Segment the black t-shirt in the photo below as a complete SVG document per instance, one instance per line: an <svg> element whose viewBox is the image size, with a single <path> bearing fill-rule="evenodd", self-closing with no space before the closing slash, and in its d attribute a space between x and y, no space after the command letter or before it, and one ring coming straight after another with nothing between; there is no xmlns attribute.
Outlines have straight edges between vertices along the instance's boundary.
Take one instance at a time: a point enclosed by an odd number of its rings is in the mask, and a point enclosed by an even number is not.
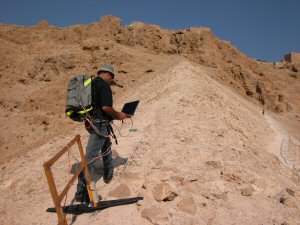
<svg viewBox="0 0 300 225"><path fill-rule="evenodd" d="M92 87L94 91L93 98L93 103L95 107L94 113L94 117L100 117L102 113L102 115L107 118L102 118L111 120L112 118L106 114L105 114L101 108L104 106L108 106L112 107L113 105L112 91L110 85L101 78L100 77L96 77L93 82Z"/></svg>

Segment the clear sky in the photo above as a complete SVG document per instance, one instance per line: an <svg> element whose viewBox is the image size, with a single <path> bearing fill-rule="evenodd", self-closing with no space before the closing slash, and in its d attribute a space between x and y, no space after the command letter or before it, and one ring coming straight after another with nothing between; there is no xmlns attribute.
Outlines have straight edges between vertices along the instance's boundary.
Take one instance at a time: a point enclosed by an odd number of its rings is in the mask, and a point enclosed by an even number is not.
<svg viewBox="0 0 300 225"><path fill-rule="evenodd" d="M0 23L21 25L25 26L37 24L41 20L46 20L52 25L63 27L79 24L87 24L98 21L102 15L112 15L121 18L123 25L129 24L135 21L159 25L163 28L170 29L182 29L194 26L199 26L210 27L213 33L223 40L227 40L237 47L240 51L253 58L269 61L277 61L281 60L284 54L291 52L300 52L300 0L207 0L205 1L197 0L105 0L28 0L0 0Z"/></svg>

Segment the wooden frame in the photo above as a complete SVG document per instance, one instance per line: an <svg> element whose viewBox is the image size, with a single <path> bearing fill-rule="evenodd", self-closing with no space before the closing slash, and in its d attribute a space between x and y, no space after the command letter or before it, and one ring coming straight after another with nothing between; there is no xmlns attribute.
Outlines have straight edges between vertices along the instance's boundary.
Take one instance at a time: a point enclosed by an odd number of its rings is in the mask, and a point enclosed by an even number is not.
<svg viewBox="0 0 300 225"><path fill-rule="evenodd" d="M93 200L99 196L93 196L93 190L90 188L93 186L92 181L92 179L89 172L84 154L80 137L80 135L76 135L69 143L49 160L43 164L44 169L47 179L52 198L56 209L58 220L58 224L61 225L68 225L67 221L62 209L61 203L67 193L76 179L83 170L85 170L85 176L87 180L88 184L88 191L91 201L93 205L93 207L97 207L97 202L93 202L92 199ZM56 187L51 169L51 166L62 156L68 151L70 147L76 143L76 141L78 146L82 162L79 168L72 177L64 188L62 192L59 194Z"/></svg>

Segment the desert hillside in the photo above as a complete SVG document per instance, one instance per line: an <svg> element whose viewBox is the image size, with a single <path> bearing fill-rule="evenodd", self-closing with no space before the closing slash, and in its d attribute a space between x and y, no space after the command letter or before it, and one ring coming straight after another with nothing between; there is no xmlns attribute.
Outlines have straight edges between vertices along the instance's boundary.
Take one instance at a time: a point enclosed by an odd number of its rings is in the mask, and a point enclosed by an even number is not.
<svg viewBox="0 0 300 225"><path fill-rule="evenodd" d="M99 193L107 199L138 196L143 196L144 200L132 205L111 208L100 212L76 217L67 216L69 223L80 224L96 223L115 224L298 224L300 220L300 178L299 174L300 156L300 68L297 59L273 63L252 59L241 53L229 42L217 38L209 28L188 28L184 30L165 30L157 26L137 22L123 27L120 19L106 15L98 22L88 25L78 25L66 28L53 27L43 20L37 26L27 27L0 24L0 70L1 88L0 92L1 128L0 136L1 156L1 203L0 220L2 224L57 224L56 214L45 213L46 208L53 206L42 165L76 135L80 133L84 146L88 137L82 125L75 123L64 116L64 108L67 82L72 76L80 74L94 74L103 64L110 63L114 64L117 72L116 81L113 87L115 108L120 109L125 101L140 99L141 103L132 124L127 120L124 124L116 123L120 145L113 145L116 173L112 183L106 186L101 179L101 162L99 166L99 180L96 185ZM59 188L68 180L71 166L76 163L75 156L61 158L54 170ZM65 204L70 204L74 193L74 185ZM127 133L132 125L138 132ZM123 172L126 159L130 163ZM77 155L74 147L72 154Z"/></svg>

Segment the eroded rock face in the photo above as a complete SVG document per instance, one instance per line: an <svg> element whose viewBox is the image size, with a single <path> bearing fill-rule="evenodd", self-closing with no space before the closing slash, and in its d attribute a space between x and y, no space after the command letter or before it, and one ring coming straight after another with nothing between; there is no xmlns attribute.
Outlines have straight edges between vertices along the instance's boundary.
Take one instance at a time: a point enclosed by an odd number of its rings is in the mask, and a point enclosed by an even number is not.
<svg viewBox="0 0 300 225"><path fill-rule="evenodd" d="M122 20L116 17L110 16L102 16L99 24L101 27L109 33L114 35L118 33L121 30L122 26Z"/></svg>
<svg viewBox="0 0 300 225"><path fill-rule="evenodd" d="M152 207L150 208L149 208L142 210L141 215L142 217L147 219L152 223L154 223L165 222L169 220L169 213L163 209L156 207Z"/></svg>
<svg viewBox="0 0 300 225"><path fill-rule="evenodd" d="M284 57L284 60L287 62L294 63L292 64L296 63L300 63L300 53L292 52L288 54L287 53Z"/></svg>

